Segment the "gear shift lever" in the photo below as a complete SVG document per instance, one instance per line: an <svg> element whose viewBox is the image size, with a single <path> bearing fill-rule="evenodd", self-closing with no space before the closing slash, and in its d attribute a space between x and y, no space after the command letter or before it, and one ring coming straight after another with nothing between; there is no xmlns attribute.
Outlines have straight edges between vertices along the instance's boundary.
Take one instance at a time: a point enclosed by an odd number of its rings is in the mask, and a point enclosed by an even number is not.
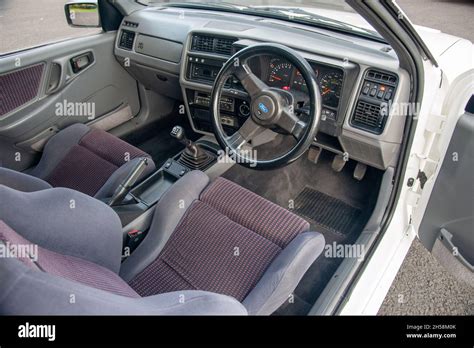
<svg viewBox="0 0 474 348"><path fill-rule="evenodd" d="M183 128L180 126L174 126L170 134L175 138L186 146L191 142L189 139L187 139Z"/></svg>
<svg viewBox="0 0 474 348"><path fill-rule="evenodd" d="M199 170L202 169L211 162L213 158L204 150L197 144L187 138L185 134L184 129L180 126L174 126L170 134L171 136L175 138L187 147L185 149L177 161L191 169L195 169Z"/></svg>

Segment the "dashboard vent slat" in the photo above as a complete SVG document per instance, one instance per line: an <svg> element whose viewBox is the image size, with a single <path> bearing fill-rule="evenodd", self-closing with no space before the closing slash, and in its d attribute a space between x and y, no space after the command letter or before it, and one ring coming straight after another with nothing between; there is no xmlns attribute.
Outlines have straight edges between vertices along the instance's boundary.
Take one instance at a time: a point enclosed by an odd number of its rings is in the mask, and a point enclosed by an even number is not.
<svg viewBox="0 0 474 348"><path fill-rule="evenodd" d="M135 36L135 32L126 30L122 30L122 31L119 42L119 47L130 51L134 48L133 47Z"/></svg>
<svg viewBox="0 0 474 348"><path fill-rule="evenodd" d="M366 74L366 78L367 78L374 81L381 82L387 84L392 84L392 85L396 84L398 80L396 76L394 75L383 72L373 70L369 70Z"/></svg>
<svg viewBox="0 0 474 348"><path fill-rule="evenodd" d="M132 28L136 28L140 25L136 22L134 22L125 20L123 23L123 26L132 27Z"/></svg>
<svg viewBox="0 0 474 348"><path fill-rule="evenodd" d="M232 51L232 47L233 41L229 40L223 40L219 39L216 41L215 48L215 52L219 54L228 55L230 55Z"/></svg>
<svg viewBox="0 0 474 348"><path fill-rule="evenodd" d="M373 104L360 100L359 100L356 106L352 121L353 124L357 125L372 131L379 134L383 126L383 118L381 114L380 115L381 107L378 105Z"/></svg>
<svg viewBox="0 0 474 348"><path fill-rule="evenodd" d="M194 51L213 53L229 56L232 54L232 46L236 39L215 37L206 35L194 35L192 39L192 43L191 48Z"/></svg>

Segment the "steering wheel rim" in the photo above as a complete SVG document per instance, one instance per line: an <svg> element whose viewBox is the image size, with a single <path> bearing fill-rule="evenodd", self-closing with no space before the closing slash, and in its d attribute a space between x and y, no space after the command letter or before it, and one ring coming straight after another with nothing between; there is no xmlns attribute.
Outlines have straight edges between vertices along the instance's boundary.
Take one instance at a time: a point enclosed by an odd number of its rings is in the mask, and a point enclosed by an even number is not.
<svg viewBox="0 0 474 348"><path fill-rule="evenodd" d="M321 112L321 97L319 88L313 68L303 57L293 50L283 45L277 44L257 44L245 48L233 55L222 67L215 80L211 95L211 118L216 138L220 146L241 165L255 169L272 169L287 165L298 159L310 146L316 134ZM299 70L308 87L310 113L308 122L304 123L295 116L290 114L289 105L285 105L284 99L282 95L283 91L268 86L252 73L247 63L249 59L262 55L275 55L285 59ZM238 78L251 98L251 114L238 131L231 136L227 136L222 126L220 118L220 100L226 80L233 74ZM264 160L260 160L250 157L241 151L241 146L252 139L246 139L260 134L263 130L268 129L275 124L290 132L297 139L297 143L289 151L275 158Z"/></svg>

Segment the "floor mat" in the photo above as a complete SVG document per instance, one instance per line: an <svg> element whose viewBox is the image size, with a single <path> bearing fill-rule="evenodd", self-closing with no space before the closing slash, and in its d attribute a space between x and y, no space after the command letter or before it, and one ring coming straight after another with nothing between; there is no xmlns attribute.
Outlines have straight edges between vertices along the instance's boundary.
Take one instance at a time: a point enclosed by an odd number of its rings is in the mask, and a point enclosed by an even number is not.
<svg viewBox="0 0 474 348"><path fill-rule="evenodd" d="M297 197L295 201L295 213L305 217L315 224L323 227L332 232L347 235L361 228L353 222L358 221L362 211L340 200L313 189L309 187L305 187L301 193Z"/></svg>

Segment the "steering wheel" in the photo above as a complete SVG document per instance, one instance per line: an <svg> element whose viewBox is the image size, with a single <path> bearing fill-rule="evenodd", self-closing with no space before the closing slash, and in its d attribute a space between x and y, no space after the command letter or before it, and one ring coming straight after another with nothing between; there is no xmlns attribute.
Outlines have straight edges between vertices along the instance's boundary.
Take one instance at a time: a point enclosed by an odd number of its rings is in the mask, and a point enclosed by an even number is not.
<svg viewBox="0 0 474 348"><path fill-rule="evenodd" d="M255 169L270 169L288 165L300 157L310 146L316 134L321 112L321 97L314 70L306 60L295 51L285 46L278 44L257 44L240 50L227 61L218 74L214 83L211 98L211 117L216 138L219 144L238 164ZM282 57L298 69L306 83L309 96L309 114L306 122L302 121L294 112L295 107L291 93L281 89L270 87L261 80L251 71L248 63L250 59L261 55L269 55ZM226 82L232 74L239 80L251 99L250 104L250 115L240 128L233 135L228 136L221 125L220 100ZM287 135L292 135L297 141L295 145L285 153L270 159L261 160L241 148L266 129L275 128L275 125L284 130Z"/></svg>

